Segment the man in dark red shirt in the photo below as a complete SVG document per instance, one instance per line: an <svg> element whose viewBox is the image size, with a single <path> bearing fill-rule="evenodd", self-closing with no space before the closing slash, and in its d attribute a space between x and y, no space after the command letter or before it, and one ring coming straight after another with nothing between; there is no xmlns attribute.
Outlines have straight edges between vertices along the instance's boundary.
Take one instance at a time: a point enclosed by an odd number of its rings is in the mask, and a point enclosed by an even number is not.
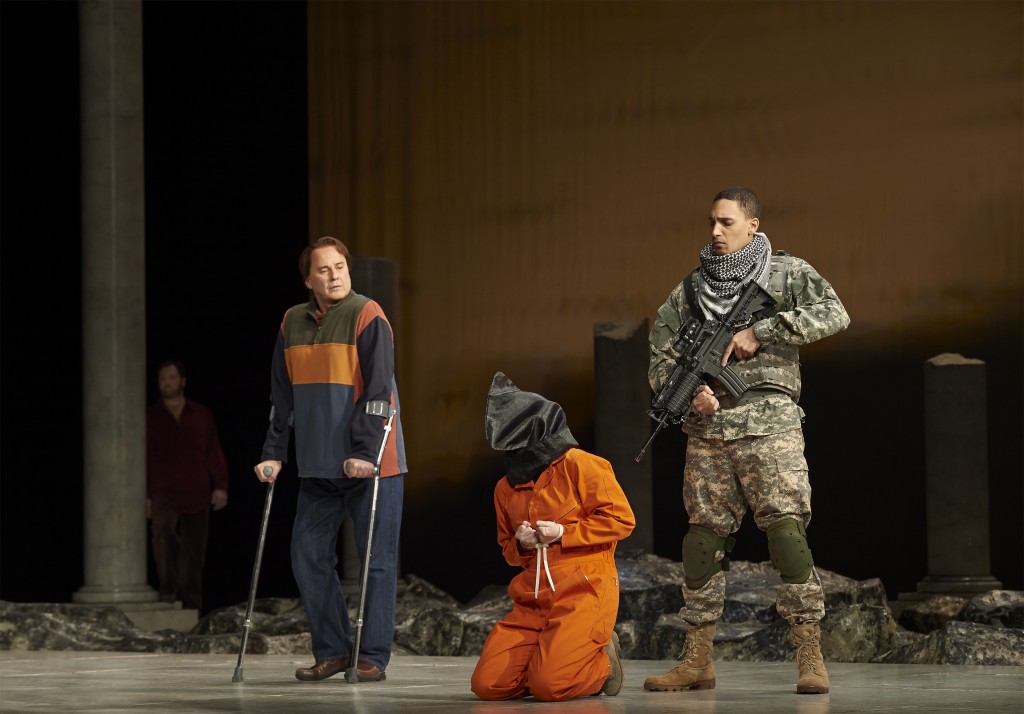
<svg viewBox="0 0 1024 714"><path fill-rule="evenodd" d="M147 409L147 488L146 513L152 524L152 547L160 583L159 587L160 599L166 601L181 600L184 608L202 609L202 572L205 559L210 509L219 510L227 505L228 471L212 413L203 405L185 398L183 391L186 384L185 368L177 361L164 361L158 367L159 399Z"/></svg>

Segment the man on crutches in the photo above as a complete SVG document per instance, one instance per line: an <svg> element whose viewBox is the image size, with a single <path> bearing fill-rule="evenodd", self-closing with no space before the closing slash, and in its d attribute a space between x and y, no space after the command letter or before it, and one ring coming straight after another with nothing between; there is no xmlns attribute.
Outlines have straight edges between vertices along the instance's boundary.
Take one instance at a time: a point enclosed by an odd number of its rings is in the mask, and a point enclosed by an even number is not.
<svg viewBox="0 0 1024 714"><path fill-rule="evenodd" d="M403 501L403 476L407 469L398 395L394 375L393 334L379 304L351 290L350 254L342 242L325 236L306 248L299 258L299 269L312 299L286 311L274 351L271 380L272 412L261 461L254 469L260 481L275 482L288 453L291 426L295 432L295 450L300 487L291 544L292 568L310 624L315 664L295 670L296 679L317 682L354 667L358 681L382 681L389 661L394 630L399 535ZM358 632L354 633L337 570L336 546L339 528L347 515L353 519L358 553L364 565ZM354 635L359 634L359 652L354 651Z"/></svg>

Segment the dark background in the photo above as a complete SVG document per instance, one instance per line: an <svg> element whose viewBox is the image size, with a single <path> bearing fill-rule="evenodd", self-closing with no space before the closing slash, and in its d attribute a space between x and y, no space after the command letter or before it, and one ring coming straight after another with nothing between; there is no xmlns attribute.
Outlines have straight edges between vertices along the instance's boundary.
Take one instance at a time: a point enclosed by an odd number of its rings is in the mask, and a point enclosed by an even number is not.
<svg viewBox="0 0 1024 714"><path fill-rule="evenodd" d="M269 359L283 310L306 297L295 264L307 236L305 4L301 2L252 2L240 13L235 3L147 2L143 6L144 37L147 311L147 403L156 399L155 365L167 357L182 360L188 371L187 395L214 410L231 475L228 509L213 514L205 582L207 608L245 600L265 491L250 473L260 454L269 410ZM78 6L76 2L5 2L2 9L2 324L2 599L17 601L66 601L83 584L82 539L81 230L79 172ZM283 478L277 493L267 541L263 582L268 594L294 591L287 555L295 479Z"/></svg>
<svg viewBox="0 0 1024 714"><path fill-rule="evenodd" d="M207 609L245 601L265 491L250 473L260 453L269 405L269 360L278 321L286 308L306 297L294 265L308 234L305 2L232 3L228 2L144 2L148 402L156 398L154 364L165 358L178 358L189 368L187 395L214 410L231 473L230 507L213 515L205 580ZM82 584L81 242L79 184L78 8L75 2L4 2L0 3L2 102L0 239L2 243L2 463L0 467L0 598L15 601L67 601ZM816 504L812 544L820 566L857 578L882 577L891 597L913 589L926 572L921 364L936 353L954 350L987 361L990 373L1005 376L989 388L992 571L1008 588L1022 589L1021 481L1021 335L1010 334L994 319L945 332L911 334L819 360L804 358L805 410L827 418L808 420L805 429ZM406 503L402 572L423 576L465 601L486 584L506 582L509 573L491 539L490 483L480 480L459 497L480 507L459 512L481 536L449 550L418 529L446 507L444 492ZM655 552L678 560L683 527L679 504L682 436L665 433L655 447ZM296 483L289 466L276 488L259 594L295 596L287 553ZM849 432L849 449L869 450L879 471L892 474L885 489L858 490L857 473L817 470L816 465L842 461L842 454L820 452L824 430ZM829 403L827 394L812 387L839 379L879 393L877 408ZM767 560L766 544L747 517L734 559ZM584 448L593 448L593 422L577 415L571 426ZM472 472L501 470L498 458L469 465Z"/></svg>

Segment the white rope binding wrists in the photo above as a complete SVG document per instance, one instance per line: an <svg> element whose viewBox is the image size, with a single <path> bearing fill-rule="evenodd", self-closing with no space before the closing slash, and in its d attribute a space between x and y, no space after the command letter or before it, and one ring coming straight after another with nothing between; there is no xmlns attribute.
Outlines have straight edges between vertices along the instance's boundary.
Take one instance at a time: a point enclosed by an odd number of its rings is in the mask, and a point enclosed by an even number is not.
<svg viewBox="0 0 1024 714"><path fill-rule="evenodd" d="M556 590L551 575L548 563L547 554L547 550L550 544L538 542L534 547L538 550L537 557L538 561L536 565L535 588L535 599L539 598L539 589L541 566L542 564L547 579L552 591Z"/></svg>
<svg viewBox="0 0 1024 714"><path fill-rule="evenodd" d="M537 550L538 562L536 565L535 586L535 599L539 598L539 589L541 564L543 564L544 571L552 592L556 591L548 564L547 551L550 544L539 542L534 546ZM560 531L558 536L554 542L560 539L564 533L564 526L559 524Z"/></svg>

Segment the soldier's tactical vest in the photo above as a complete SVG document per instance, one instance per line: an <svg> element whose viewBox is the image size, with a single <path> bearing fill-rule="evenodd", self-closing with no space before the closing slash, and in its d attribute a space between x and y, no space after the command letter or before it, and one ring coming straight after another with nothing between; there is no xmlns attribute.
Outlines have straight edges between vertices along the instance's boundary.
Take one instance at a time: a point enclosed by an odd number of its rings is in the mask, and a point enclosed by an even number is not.
<svg viewBox="0 0 1024 714"><path fill-rule="evenodd" d="M799 399L801 387L798 346L786 343L763 344L754 356L746 360L734 362L732 368L747 386L749 390L736 399L723 387L716 385L715 393L719 400L722 408L730 408L763 398L773 391L780 391L790 396L797 403ZM771 269L767 289L775 298L777 311L781 312L793 309L792 301L786 289L787 275L795 259L781 250L777 250L771 257ZM704 322L705 316L696 299L699 268L691 273L685 292L691 315Z"/></svg>

